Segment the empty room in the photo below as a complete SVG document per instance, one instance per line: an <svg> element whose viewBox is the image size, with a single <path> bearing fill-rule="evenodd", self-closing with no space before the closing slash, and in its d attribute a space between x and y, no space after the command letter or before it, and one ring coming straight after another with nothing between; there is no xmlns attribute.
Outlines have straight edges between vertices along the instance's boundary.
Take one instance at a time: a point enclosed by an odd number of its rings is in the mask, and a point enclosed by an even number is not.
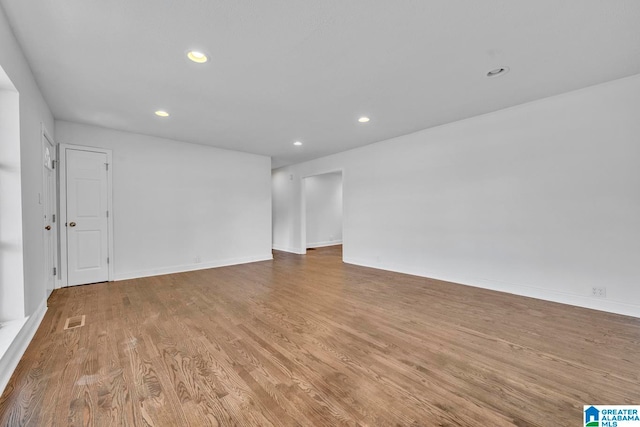
<svg viewBox="0 0 640 427"><path fill-rule="evenodd" d="M507 1L415 0L223 0L197 1L0 0L0 426L640 426L640 3L636 0Z"/></svg>

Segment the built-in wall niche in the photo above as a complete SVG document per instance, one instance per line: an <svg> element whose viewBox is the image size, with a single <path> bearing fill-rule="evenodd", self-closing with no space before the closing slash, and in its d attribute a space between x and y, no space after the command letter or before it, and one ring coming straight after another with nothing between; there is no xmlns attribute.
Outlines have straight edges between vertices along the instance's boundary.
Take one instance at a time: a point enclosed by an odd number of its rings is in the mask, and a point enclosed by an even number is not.
<svg viewBox="0 0 640 427"><path fill-rule="evenodd" d="M0 324L4 325L4 331L0 337L4 337L6 332L24 319L25 315L23 272L22 217L20 152L19 113L19 95L17 89L0 66L0 221Z"/></svg>

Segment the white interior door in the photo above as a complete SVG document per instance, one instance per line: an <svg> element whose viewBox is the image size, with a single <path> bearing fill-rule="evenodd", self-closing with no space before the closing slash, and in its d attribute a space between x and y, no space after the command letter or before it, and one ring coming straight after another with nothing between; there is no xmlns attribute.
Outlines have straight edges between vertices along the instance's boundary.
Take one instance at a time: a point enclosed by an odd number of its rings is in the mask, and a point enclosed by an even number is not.
<svg viewBox="0 0 640 427"><path fill-rule="evenodd" d="M66 199L67 275L68 286L108 281L109 277L108 262L108 196L107 153L70 149L66 149Z"/></svg>
<svg viewBox="0 0 640 427"><path fill-rule="evenodd" d="M55 154L55 150L53 145L46 135L43 138L43 202L44 236L45 266L45 275L47 295L51 293L55 287L55 276L57 273L57 248L55 216L56 208L56 180L54 168Z"/></svg>

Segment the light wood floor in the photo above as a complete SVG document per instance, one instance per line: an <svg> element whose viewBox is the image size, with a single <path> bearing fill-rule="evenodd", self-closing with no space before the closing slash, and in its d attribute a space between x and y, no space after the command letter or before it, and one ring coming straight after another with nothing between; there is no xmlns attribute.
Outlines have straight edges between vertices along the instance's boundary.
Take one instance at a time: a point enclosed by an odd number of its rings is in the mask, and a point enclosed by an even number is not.
<svg viewBox="0 0 640 427"><path fill-rule="evenodd" d="M217 425L278 426L459 426L582 426L582 404L640 404L640 319L636 319L405 275L341 264L339 247L311 250L306 257L276 252L274 261L57 290L52 295L46 317L0 400L0 425L5 426L107 426L194 426ZM86 314L86 326L63 331L67 317Z"/></svg>

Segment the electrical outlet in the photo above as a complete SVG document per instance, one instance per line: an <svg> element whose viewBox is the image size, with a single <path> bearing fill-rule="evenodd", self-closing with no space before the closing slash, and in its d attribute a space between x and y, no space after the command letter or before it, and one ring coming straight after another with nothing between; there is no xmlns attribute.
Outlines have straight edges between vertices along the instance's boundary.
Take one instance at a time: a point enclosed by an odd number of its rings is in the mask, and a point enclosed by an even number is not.
<svg viewBox="0 0 640 427"><path fill-rule="evenodd" d="M606 288L604 287L593 287L592 290L592 296L600 298L606 298Z"/></svg>
<svg viewBox="0 0 640 427"><path fill-rule="evenodd" d="M194 259L195 264L196 263L200 263L201 261L200 257L198 256L197 255Z"/></svg>

